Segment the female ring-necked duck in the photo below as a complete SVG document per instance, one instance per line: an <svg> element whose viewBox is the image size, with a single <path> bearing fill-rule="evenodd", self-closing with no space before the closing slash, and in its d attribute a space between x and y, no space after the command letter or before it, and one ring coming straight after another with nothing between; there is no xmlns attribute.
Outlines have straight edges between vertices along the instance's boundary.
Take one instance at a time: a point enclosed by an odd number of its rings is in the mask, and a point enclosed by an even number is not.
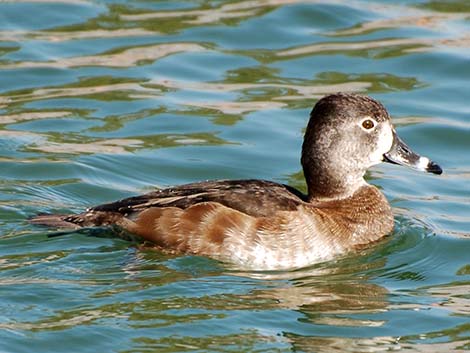
<svg viewBox="0 0 470 353"><path fill-rule="evenodd" d="M387 200L377 188L367 183L363 177L368 168L383 161L409 166L422 171L441 174L441 168L426 157L420 157L399 139L391 123L389 114L381 103L367 96L340 93L327 96L318 101L311 112L303 143L301 161L308 188L307 196L289 186L261 180L233 180L209 181L178 186L94 207L75 215L41 215L32 219L32 223L56 227L75 229L87 227L115 225L163 248L184 253L203 255L234 263L243 267L264 270L297 268L325 260L375 241L389 234L393 228L393 215Z"/></svg>

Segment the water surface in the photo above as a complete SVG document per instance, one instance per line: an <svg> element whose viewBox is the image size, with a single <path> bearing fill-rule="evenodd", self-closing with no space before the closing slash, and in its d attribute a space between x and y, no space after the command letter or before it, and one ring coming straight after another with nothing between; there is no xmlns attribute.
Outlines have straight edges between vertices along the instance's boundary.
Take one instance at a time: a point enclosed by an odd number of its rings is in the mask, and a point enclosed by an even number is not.
<svg viewBox="0 0 470 353"><path fill-rule="evenodd" d="M278 0L210 1L41 0L0 2L0 352L325 352L470 352L470 153L470 93L470 7L467 1L312 1ZM382 101L391 112L400 135L417 151L439 162L446 172L441 176L426 175L392 165L375 166L366 177L383 190L395 210L397 228L391 237L368 250L306 269L284 273L241 273L215 261L199 257L166 255L101 231L99 237L79 234L50 238L48 232L28 224L26 219L40 212L66 213L161 187L205 179L258 177L282 182L304 189L299 160L301 140L311 107L320 96L337 91L366 93Z"/></svg>

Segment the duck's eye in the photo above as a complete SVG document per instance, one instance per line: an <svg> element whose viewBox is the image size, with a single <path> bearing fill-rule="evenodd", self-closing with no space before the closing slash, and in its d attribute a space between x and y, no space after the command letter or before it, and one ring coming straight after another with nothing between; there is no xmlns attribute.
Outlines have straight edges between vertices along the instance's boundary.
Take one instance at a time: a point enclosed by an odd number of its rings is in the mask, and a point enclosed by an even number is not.
<svg viewBox="0 0 470 353"><path fill-rule="evenodd" d="M375 127L375 122L373 120L369 119L365 119L362 123L362 127L365 129L369 130Z"/></svg>

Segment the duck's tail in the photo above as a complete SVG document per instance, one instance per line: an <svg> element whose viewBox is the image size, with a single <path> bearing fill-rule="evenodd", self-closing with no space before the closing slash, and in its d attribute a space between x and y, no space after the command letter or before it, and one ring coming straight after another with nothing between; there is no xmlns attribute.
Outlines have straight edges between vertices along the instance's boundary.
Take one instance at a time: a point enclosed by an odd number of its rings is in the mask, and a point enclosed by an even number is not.
<svg viewBox="0 0 470 353"><path fill-rule="evenodd" d="M52 228L56 231L46 233L48 238L55 237L76 233L83 234L90 236L102 237L117 236L125 240L135 241L136 237L132 236L116 224L103 224L102 220L98 219L93 219L90 214L82 213L83 214L67 215L43 214L35 216L29 219L30 224Z"/></svg>
<svg viewBox="0 0 470 353"><path fill-rule="evenodd" d="M73 222L73 216L69 215L45 214L40 214L29 219L29 223L36 225L65 230L74 230L82 228L82 226Z"/></svg>
<svg viewBox="0 0 470 353"><path fill-rule="evenodd" d="M97 227L109 227L116 226L121 227L124 229L133 229L134 223L130 220L126 219L125 215L117 212L108 212L102 211L88 210L84 212L77 214L62 215L58 214L42 214L32 217L29 221L31 224L53 228L63 231L75 231L81 229Z"/></svg>

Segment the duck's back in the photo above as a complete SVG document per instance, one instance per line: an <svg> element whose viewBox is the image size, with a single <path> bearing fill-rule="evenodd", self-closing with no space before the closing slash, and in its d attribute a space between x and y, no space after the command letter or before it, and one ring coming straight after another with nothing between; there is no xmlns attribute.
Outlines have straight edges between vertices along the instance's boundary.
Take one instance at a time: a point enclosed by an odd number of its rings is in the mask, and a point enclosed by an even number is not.
<svg viewBox="0 0 470 353"><path fill-rule="evenodd" d="M284 211L295 210L299 204L306 200L306 196L299 191L289 186L269 181L252 179L254 180L226 180L208 181L182 185L170 188L157 190L153 192L94 207L89 211L102 212L117 212L123 214L142 211L148 208L176 207L183 210L200 203L214 202L254 217L272 216L277 211Z"/></svg>
<svg viewBox="0 0 470 353"><path fill-rule="evenodd" d="M278 211L293 211L301 204L305 202L306 196L299 191L289 186L268 181L252 179L254 180L226 180L208 181L182 185L164 189L159 189L149 193L93 207L80 214L64 215L42 215L32 218L31 223L50 227L74 229L88 227L115 225L128 226L129 221L136 222L151 211L155 214L164 212L168 216L174 212L175 216L192 207L192 211L197 208L202 217L205 209L207 214L213 213L215 208L223 207L235 213L257 218L274 216ZM150 224L145 226L151 228Z"/></svg>

